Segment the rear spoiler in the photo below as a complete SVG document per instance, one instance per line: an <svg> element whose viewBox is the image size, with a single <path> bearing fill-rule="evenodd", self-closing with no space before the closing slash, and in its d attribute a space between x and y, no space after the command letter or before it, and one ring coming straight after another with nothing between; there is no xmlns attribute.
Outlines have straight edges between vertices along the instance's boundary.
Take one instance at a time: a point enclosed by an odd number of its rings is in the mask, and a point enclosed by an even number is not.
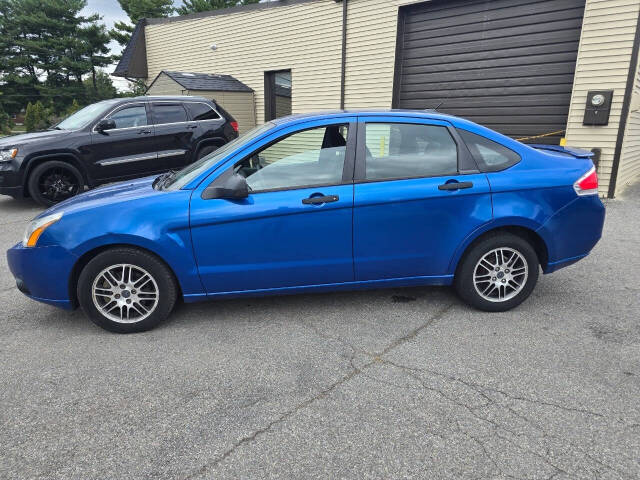
<svg viewBox="0 0 640 480"><path fill-rule="evenodd" d="M577 158L581 158L588 159L593 157L594 153L590 151L571 147L566 147L555 145L529 144L531 147L542 150L546 150L563 154L567 156L571 156Z"/></svg>

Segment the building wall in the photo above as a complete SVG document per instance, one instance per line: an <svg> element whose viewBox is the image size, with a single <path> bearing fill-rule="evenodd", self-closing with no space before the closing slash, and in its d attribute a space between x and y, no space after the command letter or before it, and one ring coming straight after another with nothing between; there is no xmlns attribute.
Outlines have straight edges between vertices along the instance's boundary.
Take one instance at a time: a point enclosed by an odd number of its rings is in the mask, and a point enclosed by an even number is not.
<svg viewBox="0 0 640 480"><path fill-rule="evenodd" d="M184 95L185 91L183 87L172 79L166 74L162 73L154 82L154 76L149 81L149 83L153 82L147 92L148 95Z"/></svg>
<svg viewBox="0 0 640 480"><path fill-rule="evenodd" d="M236 92L214 91L189 91L188 95L200 96L214 100L218 103L234 117L238 123L240 133L244 133L252 129L256 126L255 118L256 118L255 110L254 95L252 92Z"/></svg>
<svg viewBox="0 0 640 480"><path fill-rule="evenodd" d="M340 94L342 21L342 5L332 0L317 0L309 2L282 6L276 6L201 18L195 18L148 25L146 29L146 42L149 82L162 70L189 71L222 74L229 74L254 89L258 123L264 122L264 72L269 71L291 69L293 89L292 110L296 112L339 108ZM214 52L210 47L214 43L218 46Z"/></svg>
<svg viewBox="0 0 640 480"><path fill-rule="evenodd" d="M638 62L633 91L630 103L630 111L627 122L621 157L616 185L616 195L623 192L625 188L634 182L640 180L640 62Z"/></svg>
<svg viewBox="0 0 640 480"><path fill-rule="evenodd" d="M608 191L622 107L630 64L640 2L636 0L587 0L573 91L566 136L568 145L587 149L600 148L602 152L598 173L600 180L600 193L605 196ZM609 126L587 127L582 125L588 90L614 90Z"/></svg>

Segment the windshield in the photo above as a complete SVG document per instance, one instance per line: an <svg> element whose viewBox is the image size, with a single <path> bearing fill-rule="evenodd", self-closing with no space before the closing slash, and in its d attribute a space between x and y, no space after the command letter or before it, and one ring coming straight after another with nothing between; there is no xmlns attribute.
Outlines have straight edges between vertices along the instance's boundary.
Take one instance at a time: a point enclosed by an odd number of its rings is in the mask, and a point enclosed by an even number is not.
<svg viewBox="0 0 640 480"><path fill-rule="evenodd" d="M210 154L177 172L163 188L167 190L177 190L182 188L218 162L229 152L251 141L264 132L274 127L273 123L269 122L255 128L243 135L221 147Z"/></svg>
<svg viewBox="0 0 640 480"><path fill-rule="evenodd" d="M67 130L76 130L85 127L90 123L102 112L103 112L110 103L104 102L101 102L92 104L85 107L74 113L55 126L57 128Z"/></svg>

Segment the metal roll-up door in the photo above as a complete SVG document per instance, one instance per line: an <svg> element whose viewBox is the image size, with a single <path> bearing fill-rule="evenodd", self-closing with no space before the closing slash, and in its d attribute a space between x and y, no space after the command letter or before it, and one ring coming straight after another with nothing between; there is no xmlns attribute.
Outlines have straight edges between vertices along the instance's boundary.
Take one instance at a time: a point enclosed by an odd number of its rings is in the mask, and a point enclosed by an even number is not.
<svg viewBox="0 0 640 480"><path fill-rule="evenodd" d="M515 138L529 137L557 132L553 135L529 141L541 143L558 143L566 128L584 11L585 0L463 0L435 1L400 8L394 94L394 107L413 109L433 108L442 102L439 111L464 117Z"/></svg>

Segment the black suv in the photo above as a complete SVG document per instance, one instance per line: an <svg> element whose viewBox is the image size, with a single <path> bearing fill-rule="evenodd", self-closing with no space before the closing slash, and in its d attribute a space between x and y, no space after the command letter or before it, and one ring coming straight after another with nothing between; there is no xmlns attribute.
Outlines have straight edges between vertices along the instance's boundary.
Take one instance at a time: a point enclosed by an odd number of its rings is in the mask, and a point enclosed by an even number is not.
<svg viewBox="0 0 640 480"><path fill-rule="evenodd" d="M157 97L146 96L102 101L83 108L47 131L0 138L0 194L10 195L16 198L29 196L42 205L49 206L79 193L86 187L93 187L100 184L160 173L182 167L208 154L238 136L238 125L234 118L214 102L200 97L181 96L175 97Z"/></svg>

